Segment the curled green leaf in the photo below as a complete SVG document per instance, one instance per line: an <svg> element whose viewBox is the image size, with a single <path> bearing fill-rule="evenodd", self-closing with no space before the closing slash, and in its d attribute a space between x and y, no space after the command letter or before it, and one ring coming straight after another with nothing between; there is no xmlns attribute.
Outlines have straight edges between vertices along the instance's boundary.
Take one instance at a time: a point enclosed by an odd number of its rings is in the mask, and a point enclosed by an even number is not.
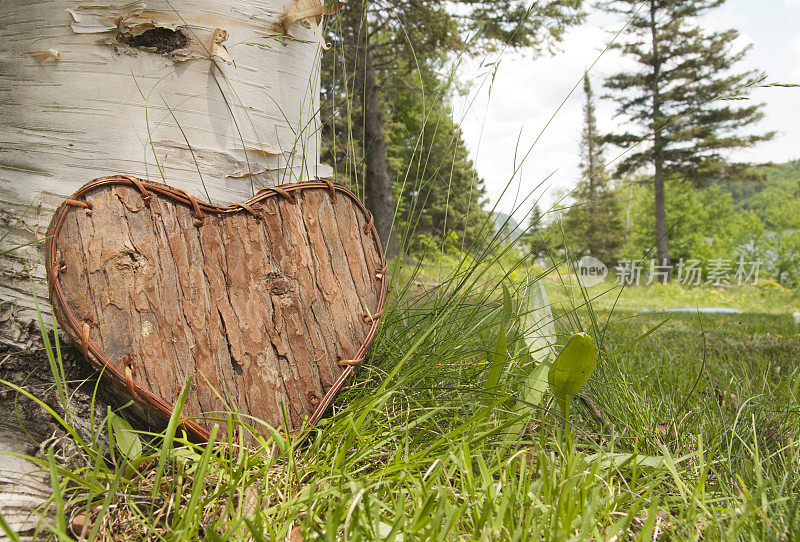
<svg viewBox="0 0 800 542"><path fill-rule="evenodd" d="M591 336L581 332L572 336L551 367L548 373L548 382L551 391L566 414L568 410L568 405L572 398L578 394L596 368L598 353L597 348Z"/></svg>

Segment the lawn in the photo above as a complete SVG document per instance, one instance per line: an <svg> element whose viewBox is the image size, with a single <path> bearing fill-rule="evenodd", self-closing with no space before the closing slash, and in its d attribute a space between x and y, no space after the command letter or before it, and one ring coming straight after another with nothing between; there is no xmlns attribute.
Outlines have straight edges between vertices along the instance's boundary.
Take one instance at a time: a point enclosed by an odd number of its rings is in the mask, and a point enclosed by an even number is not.
<svg viewBox="0 0 800 542"><path fill-rule="evenodd" d="M558 351L572 334L583 329L595 338L601 353L598 367L572 410L570 433L548 393L540 403L526 404L519 399L537 364L524 339L535 331L526 325L525 292L512 281L475 269L455 270L443 280L405 280L394 283L390 306L369 359L333 410L302 442L266 430L254 449L239 448L234 442L213 446L190 446L178 436L136 434L123 428L120 433L141 443L141 450L109 459L94 443L87 443L83 468L50 464L64 497L54 502L63 511L52 530L64 535L73 514L87 516L97 539L210 540L577 540L796 539L800 525L800 409L800 344L793 316L795 293L775 285L737 290L653 286L600 295L610 284L593 287L591 310L582 301L581 290L544 278L555 310ZM679 306L729 306L747 311L740 315L659 314L640 310ZM499 363L503 370L499 384L491 385L490 372Z"/></svg>

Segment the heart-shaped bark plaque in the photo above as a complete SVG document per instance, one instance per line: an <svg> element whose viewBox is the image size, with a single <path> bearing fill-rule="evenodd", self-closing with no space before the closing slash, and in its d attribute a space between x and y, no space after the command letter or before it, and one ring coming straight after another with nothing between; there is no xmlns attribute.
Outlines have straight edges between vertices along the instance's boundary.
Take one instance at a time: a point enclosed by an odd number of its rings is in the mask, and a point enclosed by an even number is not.
<svg viewBox="0 0 800 542"><path fill-rule="evenodd" d="M195 437L207 439L210 426L233 409L258 430L258 419L274 426L284 425L284 409L294 430L305 421L315 424L363 357L376 332L386 294L386 264L370 214L350 191L328 181L313 181L264 189L248 201L224 207L203 203L179 189L126 176L100 178L85 185L56 210L48 231L46 258L51 300L59 324L86 356L113 383L147 409L168 418L185 382L191 376L191 386L183 412L185 428Z"/></svg>

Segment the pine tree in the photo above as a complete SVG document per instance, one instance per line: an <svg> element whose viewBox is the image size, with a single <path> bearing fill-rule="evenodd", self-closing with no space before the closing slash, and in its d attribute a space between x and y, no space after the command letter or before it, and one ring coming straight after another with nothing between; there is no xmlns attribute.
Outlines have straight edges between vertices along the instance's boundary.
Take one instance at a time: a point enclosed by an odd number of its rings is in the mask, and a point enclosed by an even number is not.
<svg viewBox="0 0 800 542"><path fill-rule="evenodd" d="M584 123L580 145L582 181L572 194L576 204L568 209L563 218L564 229L572 247L582 252L586 251L608 265L616 263L617 253L624 242L616 196L612 189L610 176L604 168L603 141L597 127L594 96L588 73L584 77L584 89L586 100L584 107Z"/></svg>
<svg viewBox="0 0 800 542"><path fill-rule="evenodd" d="M460 0L453 2L430 0L362 0L347 2L338 13L331 38L334 48L323 59L323 68L336 76L323 78L323 95L330 100L336 99L339 105L332 105L333 117L344 112L347 118L337 126L327 125L325 134L332 156L345 159L350 179L362 187L367 203L375 218L375 225L390 257L397 251L396 228L393 223L396 205L387 136L385 103L393 78L406 85L419 82L421 72L437 73L444 63L452 60L452 52L478 53L500 45L537 51L546 50L561 39L566 29L583 19L582 0L547 0L531 3L526 0ZM430 99L430 88L425 88L425 97Z"/></svg>
<svg viewBox="0 0 800 542"><path fill-rule="evenodd" d="M548 237L553 233L551 225L546 224L544 220L544 215L538 202L536 202L533 207L528 217L526 232L521 240L527 251L532 262L548 254L548 249L552 247L548 242Z"/></svg>
<svg viewBox="0 0 800 542"><path fill-rule="evenodd" d="M388 151L391 158L389 168L393 177L402 180L394 185L399 203L397 217L399 233L403 238L425 233L438 243L449 237L455 239L454 234L462 241L458 246L469 247L482 242L481 229L487 225L488 213L482 208L485 198L483 183L469 158L461 129L453 119L449 101L445 96L433 101L425 111L420 108L418 93L399 84L388 100L387 133L389 142Z"/></svg>
<svg viewBox="0 0 800 542"><path fill-rule="evenodd" d="M762 79L762 75L754 71L732 74L731 69L746 53L748 48L736 49L737 31L705 32L696 20L708 10L722 5L725 0L646 0L610 0L603 5L609 11L619 13L629 20L628 37L616 47L639 64L635 71L619 73L608 78L606 84L617 104L618 114L631 120L636 129L609 135L606 140L633 150L617 169L620 174L631 174L647 170L653 178L656 255L661 265L670 266L665 209L665 180L682 176L699 187L725 167L725 150L749 146L772 137L774 133L741 135L740 130L762 118L761 104L740 106L725 98L740 97L747 88Z"/></svg>
<svg viewBox="0 0 800 542"><path fill-rule="evenodd" d="M399 237L409 242L405 249L415 253L415 241L420 234L437 243L448 237L459 240L459 246L469 247L480 238L477 231L486 224L488 213L481 207L485 202L483 183L469 158L461 129L452 117L452 79L433 70L431 59L425 69L403 55L397 53L392 60L392 70L376 70L375 76L381 92L380 109L385 143L386 172L391 181L392 211L389 218L395 220L394 229ZM369 151L363 144L371 138L365 132L365 126L356 120L363 117L362 105L354 100L348 100L342 85L336 83L334 69L347 58L343 54L332 54L323 60L324 102L322 112L324 127L323 159L337 164L337 179L359 192L365 188L363 180ZM375 33L373 40L382 41L383 33Z"/></svg>

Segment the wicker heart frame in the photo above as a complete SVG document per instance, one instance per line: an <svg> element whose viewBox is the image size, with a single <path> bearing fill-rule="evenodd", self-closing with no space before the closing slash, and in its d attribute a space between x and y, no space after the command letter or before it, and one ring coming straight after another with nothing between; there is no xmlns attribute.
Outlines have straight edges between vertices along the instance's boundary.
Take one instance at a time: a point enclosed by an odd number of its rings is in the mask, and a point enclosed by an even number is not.
<svg viewBox="0 0 800 542"><path fill-rule="evenodd" d="M48 230L46 260L51 302L58 322L73 343L119 389L148 410L167 420L188 376L192 379L184 410L183 427L195 438L208 439L210 427L232 409L240 413L244 421L258 428L257 419L277 427L284 425L284 409L292 429L317 422L365 355L377 331L386 296L386 263L371 215L350 191L325 179L264 189L248 201L224 207L203 203L182 190L128 176L100 177L82 187L56 210Z"/></svg>

